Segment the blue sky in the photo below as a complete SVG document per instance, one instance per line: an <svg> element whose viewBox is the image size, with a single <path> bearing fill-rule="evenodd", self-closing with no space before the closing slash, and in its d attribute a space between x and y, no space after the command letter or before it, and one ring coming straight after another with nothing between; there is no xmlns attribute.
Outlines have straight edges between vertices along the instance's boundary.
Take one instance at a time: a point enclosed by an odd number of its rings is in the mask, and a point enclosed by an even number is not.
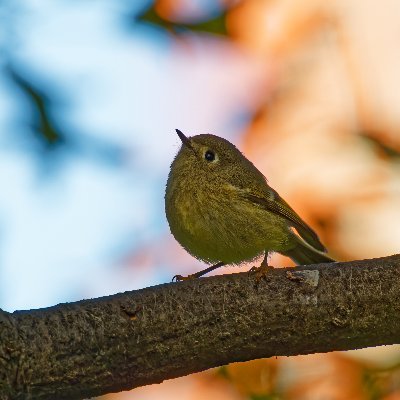
<svg viewBox="0 0 400 400"><path fill-rule="evenodd" d="M118 266L125 255L144 244L155 243L169 233L164 214L163 196L169 165L180 146L173 129L179 128L188 134L210 132L234 139L247 120L244 104L249 100L248 89L250 78L236 79L234 75L244 68L234 62L223 65L227 57L235 60L235 53L222 39L189 37L186 42L179 44L158 28L142 25L126 27L124 2L100 1L95 2L37 1L14 2L18 11L14 18L15 27L1 31L10 38L2 41L2 68L10 61L39 81L51 86L59 102L56 112L59 118L77 140L100 140L124 150L122 162L116 165L100 162L87 154L67 152L55 163L43 162L44 154L24 144L26 131L22 122L28 113L16 90L0 73L0 171L0 186L5 189L0 197L0 307L7 310L38 308L90 296L99 296L167 281L173 274L173 267L128 272Z"/></svg>

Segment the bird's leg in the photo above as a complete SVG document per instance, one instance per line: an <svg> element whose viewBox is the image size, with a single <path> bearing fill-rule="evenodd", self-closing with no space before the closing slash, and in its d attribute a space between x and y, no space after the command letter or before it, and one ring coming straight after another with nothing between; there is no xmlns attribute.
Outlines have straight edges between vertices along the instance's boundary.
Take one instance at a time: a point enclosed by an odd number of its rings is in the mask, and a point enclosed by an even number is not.
<svg viewBox="0 0 400 400"><path fill-rule="evenodd" d="M224 265L224 263L222 262L220 262L207 268L196 273L188 275L189 276L175 275L172 279L172 281L181 281L185 280L194 279L198 278L218 268Z"/></svg>
<svg viewBox="0 0 400 400"><path fill-rule="evenodd" d="M269 256L268 252L265 252L265 255L263 260L259 268L267 269L269 270L274 268L274 267L269 265L268 262L268 256Z"/></svg>
<svg viewBox="0 0 400 400"><path fill-rule="evenodd" d="M266 277L268 273L273 267L269 265L268 264L268 252L265 252L265 255L259 267L252 267L249 271L249 273L255 273L255 275L258 281L262 280L261 279Z"/></svg>

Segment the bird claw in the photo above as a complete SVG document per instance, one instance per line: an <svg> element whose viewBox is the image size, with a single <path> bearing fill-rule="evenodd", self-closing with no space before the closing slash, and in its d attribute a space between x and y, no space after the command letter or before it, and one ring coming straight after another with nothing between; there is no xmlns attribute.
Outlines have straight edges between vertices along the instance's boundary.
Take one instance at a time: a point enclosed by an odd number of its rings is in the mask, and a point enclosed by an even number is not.
<svg viewBox="0 0 400 400"><path fill-rule="evenodd" d="M187 280L196 279L196 276L193 274L191 274L187 276L177 275L173 276L172 281L173 282L179 282Z"/></svg>
<svg viewBox="0 0 400 400"><path fill-rule="evenodd" d="M254 274L256 278L257 283L258 283L262 280L260 279L266 279L270 271L274 269L272 266L266 265L262 265L259 267L253 266L248 272L249 276L250 274Z"/></svg>
<svg viewBox="0 0 400 400"><path fill-rule="evenodd" d="M250 275L255 272L257 271L258 267L254 266L250 268L248 272L248 275Z"/></svg>

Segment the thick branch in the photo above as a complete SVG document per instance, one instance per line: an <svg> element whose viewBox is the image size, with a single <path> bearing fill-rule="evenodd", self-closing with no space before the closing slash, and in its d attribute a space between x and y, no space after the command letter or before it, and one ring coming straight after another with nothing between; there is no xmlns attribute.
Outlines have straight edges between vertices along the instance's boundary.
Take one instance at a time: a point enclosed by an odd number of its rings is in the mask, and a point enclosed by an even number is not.
<svg viewBox="0 0 400 400"><path fill-rule="evenodd" d="M242 273L167 284L93 300L88 300L37 310L10 313L0 312L0 399L80 399L154 383L232 362L279 355L291 355L352 349L388 344L400 343L400 255L377 259L310 266L297 269L276 269L258 283L254 275ZM289 272L311 270L311 280L302 280L309 275Z"/></svg>

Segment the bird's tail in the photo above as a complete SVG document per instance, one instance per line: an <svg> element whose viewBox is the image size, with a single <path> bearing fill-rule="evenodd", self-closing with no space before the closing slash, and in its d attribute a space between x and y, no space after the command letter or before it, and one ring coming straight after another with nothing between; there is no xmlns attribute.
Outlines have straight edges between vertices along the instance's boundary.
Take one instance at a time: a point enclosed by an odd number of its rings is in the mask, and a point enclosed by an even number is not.
<svg viewBox="0 0 400 400"><path fill-rule="evenodd" d="M300 237L295 234L297 241L297 245L293 248L282 253L287 256L300 265L304 265L320 263L325 263L334 262L335 260L328 256L326 252L318 250L313 247Z"/></svg>

